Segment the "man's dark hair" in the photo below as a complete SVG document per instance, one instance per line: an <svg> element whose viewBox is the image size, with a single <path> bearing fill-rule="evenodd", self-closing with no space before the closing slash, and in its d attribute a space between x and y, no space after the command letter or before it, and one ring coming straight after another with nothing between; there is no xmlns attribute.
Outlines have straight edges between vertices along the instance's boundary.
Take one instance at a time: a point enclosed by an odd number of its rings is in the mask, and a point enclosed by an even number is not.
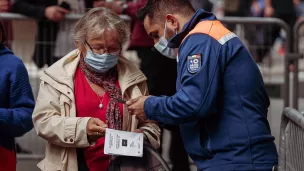
<svg viewBox="0 0 304 171"><path fill-rule="evenodd" d="M6 38L4 28L1 22L0 23L0 44L4 44L6 40Z"/></svg>
<svg viewBox="0 0 304 171"><path fill-rule="evenodd" d="M190 17L194 14L194 10L189 0L148 0L145 6L139 10L138 9L137 16L138 18L143 21L146 16L150 17L153 21L157 21L158 22L163 19L164 21L165 19L166 14L180 14L186 17Z"/></svg>

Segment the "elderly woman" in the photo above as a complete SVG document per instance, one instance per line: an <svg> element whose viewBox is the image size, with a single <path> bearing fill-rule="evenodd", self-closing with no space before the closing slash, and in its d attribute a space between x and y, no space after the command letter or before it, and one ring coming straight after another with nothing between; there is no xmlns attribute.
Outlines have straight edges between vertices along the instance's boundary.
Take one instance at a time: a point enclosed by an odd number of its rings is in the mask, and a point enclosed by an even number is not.
<svg viewBox="0 0 304 171"><path fill-rule="evenodd" d="M81 171L85 170L96 171L108 170L107 169L111 160L110 156L104 154L104 142L105 128L128 131L143 132L147 141L151 143L155 148L159 148L160 129L155 123L146 121L139 121L133 116L129 114L125 107L121 102L121 99L127 100L147 93L146 78L139 70L126 59L121 56L122 46L129 38L129 34L127 26L116 14L105 8L94 8L87 12L76 24L74 32L74 39L78 49L71 52L49 68L45 72L41 79L42 80L36 106L34 110L33 117L34 125L38 135L48 141L46 149L46 155L44 160L37 165L41 170L54 171Z"/></svg>

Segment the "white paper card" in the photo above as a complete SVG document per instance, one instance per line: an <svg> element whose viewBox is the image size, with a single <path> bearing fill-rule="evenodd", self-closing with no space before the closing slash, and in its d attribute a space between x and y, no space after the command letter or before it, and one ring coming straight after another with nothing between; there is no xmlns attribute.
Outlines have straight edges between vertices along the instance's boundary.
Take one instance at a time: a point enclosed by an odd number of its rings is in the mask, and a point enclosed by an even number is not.
<svg viewBox="0 0 304 171"><path fill-rule="evenodd" d="M110 129L106 129L105 140L104 152L105 154L114 155L130 156L137 157L142 157L143 155L143 140L144 138L142 133L137 133L131 132L121 131Z"/></svg>

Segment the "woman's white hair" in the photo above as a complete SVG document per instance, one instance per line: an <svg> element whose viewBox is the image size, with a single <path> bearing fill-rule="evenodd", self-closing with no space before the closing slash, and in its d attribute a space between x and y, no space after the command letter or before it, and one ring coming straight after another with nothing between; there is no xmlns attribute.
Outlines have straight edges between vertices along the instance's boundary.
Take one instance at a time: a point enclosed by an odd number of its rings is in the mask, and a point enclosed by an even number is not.
<svg viewBox="0 0 304 171"><path fill-rule="evenodd" d="M73 31L73 35L74 41L80 43L80 44L84 44L87 39L90 38L90 39L95 38L102 36L105 30L110 31L116 31L118 34L119 43L123 45L125 43L129 40L130 34L129 30L126 23L115 13L109 9L102 7L97 7L99 8L94 8L88 11L82 18L78 20ZM97 37L92 37L95 36Z"/></svg>

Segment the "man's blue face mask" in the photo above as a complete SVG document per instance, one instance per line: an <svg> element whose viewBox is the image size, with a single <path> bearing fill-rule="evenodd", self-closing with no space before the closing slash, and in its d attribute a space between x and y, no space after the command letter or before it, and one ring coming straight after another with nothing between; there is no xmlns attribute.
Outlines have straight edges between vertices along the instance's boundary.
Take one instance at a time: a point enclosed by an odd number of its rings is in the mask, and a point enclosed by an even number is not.
<svg viewBox="0 0 304 171"><path fill-rule="evenodd" d="M173 48L168 47L168 40L166 38L167 24L167 20L165 24L164 34L154 46L161 54L167 57L172 59L176 59L177 56L175 52L175 49ZM176 33L177 35L177 30Z"/></svg>

